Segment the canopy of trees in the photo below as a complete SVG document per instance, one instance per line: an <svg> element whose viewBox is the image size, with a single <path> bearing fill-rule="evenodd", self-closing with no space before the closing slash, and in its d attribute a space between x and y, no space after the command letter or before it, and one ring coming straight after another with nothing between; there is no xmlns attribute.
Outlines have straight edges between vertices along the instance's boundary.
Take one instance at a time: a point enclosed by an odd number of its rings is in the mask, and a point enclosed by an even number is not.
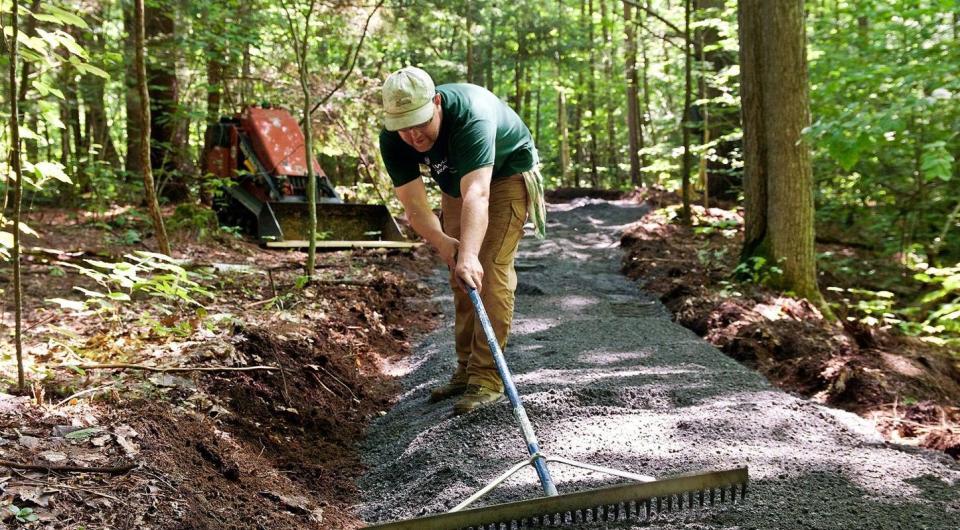
<svg viewBox="0 0 960 530"><path fill-rule="evenodd" d="M467 81L485 86L513 105L535 135L549 187L627 188L654 185L682 191L686 201L739 200L743 192L744 149L741 100L742 29L738 25L738 2L717 0L574 0L501 2L404 0L377 2L331 2L316 0L145 0L145 69L150 101L150 164L160 202L189 203L204 200L211 187L197 168L206 124L251 104L270 102L292 109L299 118L305 104L312 110L310 144L333 181L360 199L390 196L374 142L380 125L380 82L393 68L416 64L431 72L438 83ZM801 136L810 153L817 237L859 245L889 255L930 286L909 317L893 319L915 332L925 329L959 332L960 180L960 81L955 70L960 61L960 8L951 0L819 0L802 3L810 119ZM58 204L103 210L118 201L137 203L144 195L136 53L136 13L134 1L5 0L3 65L17 51L16 79L4 78L0 116L9 121L13 107L19 111L26 205ZM5 156L0 173L5 218L0 229L0 253L10 256L14 206L13 165ZM11 47L13 5L18 5L18 50ZM760 85L774 108L784 87ZM3 153L12 153L10 129L0 135ZM19 106L10 104L12 80ZM777 112L766 125L776 131Z"/></svg>

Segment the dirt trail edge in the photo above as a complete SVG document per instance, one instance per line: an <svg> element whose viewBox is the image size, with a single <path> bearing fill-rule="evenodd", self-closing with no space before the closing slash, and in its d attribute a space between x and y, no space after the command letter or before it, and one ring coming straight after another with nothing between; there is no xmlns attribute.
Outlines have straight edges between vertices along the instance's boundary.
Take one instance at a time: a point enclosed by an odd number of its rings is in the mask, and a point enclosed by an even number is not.
<svg viewBox="0 0 960 530"><path fill-rule="evenodd" d="M524 239L517 265L519 277L515 325L506 354L519 391L546 453L657 476L749 465L752 491L747 503L724 510L654 521L656 528L960 528L960 467L944 454L886 444L869 423L853 414L821 406L773 388L763 377L732 360L687 329L671 321L668 310L620 274L619 231L642 215L645 206L582 198L572 203L551 206L547 240ZM370 471L359 480L364 502L357 510L366 521L385 521L445 511L527 454L508 405L496 405L463 417L450 417L452 402L427 404L428 389L448 377L453 368L451 300L443 300L446 322L426 337L403 367L404 393L396 407L373 424L363 450ZM511 479L482 503L504 502L542 495L534 471L528 470ZM555 466L552 470L561 492L613 483L597 475ZM595 523L581 528L631 528L630 524ZM432 281L443 283L443 274L438 272Z"/></svg>

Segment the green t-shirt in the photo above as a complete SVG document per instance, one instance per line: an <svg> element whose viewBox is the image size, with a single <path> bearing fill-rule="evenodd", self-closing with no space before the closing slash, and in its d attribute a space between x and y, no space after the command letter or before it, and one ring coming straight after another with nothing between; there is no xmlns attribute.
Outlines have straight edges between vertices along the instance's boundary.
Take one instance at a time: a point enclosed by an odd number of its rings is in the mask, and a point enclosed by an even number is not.
<svg viewBox="0 0 960 530"><path fill-rule="evenodd" d="M485 88L470 84L444 84L436 88L441 97L442 120L438 138L429 152L421 153L404 142L397 132L382 130L379 138L381 153L394 186L401 186L420 176L420 164L426 164L430 169L431 175L444 193L454 197L460 197L460 180L462 176L476 169L488 166L493 166L492 179L498 179L533 169L537 160L536 149L530 132L519 116L496 96Z"/></svg>

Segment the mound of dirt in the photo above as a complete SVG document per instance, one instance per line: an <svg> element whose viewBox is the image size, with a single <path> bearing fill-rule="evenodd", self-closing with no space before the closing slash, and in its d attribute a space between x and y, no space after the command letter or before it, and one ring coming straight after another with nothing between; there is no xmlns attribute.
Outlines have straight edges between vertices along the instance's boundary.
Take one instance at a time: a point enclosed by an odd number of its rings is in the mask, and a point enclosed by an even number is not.
<svg viewBox="0 0 960 530"><path fill-rule="evenodd" d="M29 361L41 368L80 363L180 367L226 367L223 371L160 372L137 369L52 369L41 379L34 368L31 396L0 395L0 459L44 467L79 466L93 468L133 464L134 470L119 474L0 469L0 504L28 508L50 527L173 528L357 528L362 524L351 511L357 500L355 480L363 468L356 449L370 421L389 409L399 388L382 367L409 355L411 340L433 327L428 288L418 281L418 272L435 266L432 253L373 250L319 254L315 281L303 283L303 252L268 251L232 238L204 242L179 240L176 249L183 265L203 277L212 293L201 310L186 304L157 306L154 299L138 296L99 319L51 308L43 299L71 298L72 285L101 288L62 263L86 264L86 257L108 262L145 247L125 245L114 238L112 225L49 211L31 220L45 244L27 254L25 323L34 327L25 344ZM56 268L68 274L61 281L50 281L50 271ZM4 510L5 523L14 524L10 510ZM4 364L2 376L10 382L10 368ZM280 369L242 370L255 365Z"/></svg>
<svg viewBox="0 0 960 530"><path fill-rule="evenodd" d="M874 419L879 430L893 441L937 449L957 456L960 427L960 362L947 349L846 318L838 325L824 320L818 310L805 301L795 299L750 283L734 281L732 273L737 264L742 221L735 211L693 206L698 223L693 228L672 222L661 210L651 212L625 232L620 242L625 252L621 268L628 276L642 282L644 289L656 293L673 314L675 319L738 361L757 370L780 387ZM911 420L906 416L918 403L935 412ZM654 203L671 204L672 197L650 192L639 199L653 199Z"/></svg>

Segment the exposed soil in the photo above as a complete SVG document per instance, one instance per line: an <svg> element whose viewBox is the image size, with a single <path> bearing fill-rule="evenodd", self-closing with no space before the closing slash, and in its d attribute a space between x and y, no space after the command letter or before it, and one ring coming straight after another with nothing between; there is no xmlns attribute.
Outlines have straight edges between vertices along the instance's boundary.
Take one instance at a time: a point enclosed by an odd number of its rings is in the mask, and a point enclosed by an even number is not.
<svg viewBox="0 0 960 530"><path fill-rule="evenodd" d="M55 298L83 300L73 288L104 289L66 264L90 266L84 259L112 262L136 250L150 250L152 238L131 245L126 230L149 231L140 221L115 227L108 218L98 222L60 210L34 213L30 222L41 238L26 243L29 251L24 260L26 349L32 386L27 397L0 393L0 459L44 466L106 467L134 463L133 471L113 475L0 469L0 526L118 528L356 528L361 524L350 508L358 499L354 480L363 470L356 448L370 420L388 411L399 388L383 367L410 354L410 340L433 326L428 287L419 281L419 272L434 265L430 252L364 251L318 254L317 281L299 287L305 253L264 250L230 236L191 241L195 233L178 234L175 255L213 297L192 293L204 307L134 293L133 299L104 311L66 311L44 300ZM183 372L95 369L58 369L59 364L130 363L154 366L273 366L283 370ZM2 377L11 390L16 380L11 336L0 339ZM9 510L8 505L33 509L40 521L20 524ZM9 290L10 270L0 270L0 289ZM3 327L12 329L11 307L5 304Z"/></svg>
<svg viewBox="0 0 960 530"><path fill-rule="evenodd" d="M960 459L960 353L896 333L890 328L863 324L856 313L842 311L841 297L847 288L887 289L909 297L909 285L895 266L859 247L817 244L819 253L837 257L821 260L820 286L827 298L841 308L839 325L824 320L818 310L808 303L733 277L741 240L742 218L734 208L715 207L708 210L694 205L695 225L685 226L670 219L668 211L659 208L680 203L677 195L655 191L634 194L634 200L648 200L657 208L623 233L621 243L624 248L623 271L659 298L671 310L676 320L742 363L761 372L777 386L826 404L849 410L871 419L890 441L936 449ZM864 270L880 271L868 280L845 273L834 263L842 260Z"/></svg>

